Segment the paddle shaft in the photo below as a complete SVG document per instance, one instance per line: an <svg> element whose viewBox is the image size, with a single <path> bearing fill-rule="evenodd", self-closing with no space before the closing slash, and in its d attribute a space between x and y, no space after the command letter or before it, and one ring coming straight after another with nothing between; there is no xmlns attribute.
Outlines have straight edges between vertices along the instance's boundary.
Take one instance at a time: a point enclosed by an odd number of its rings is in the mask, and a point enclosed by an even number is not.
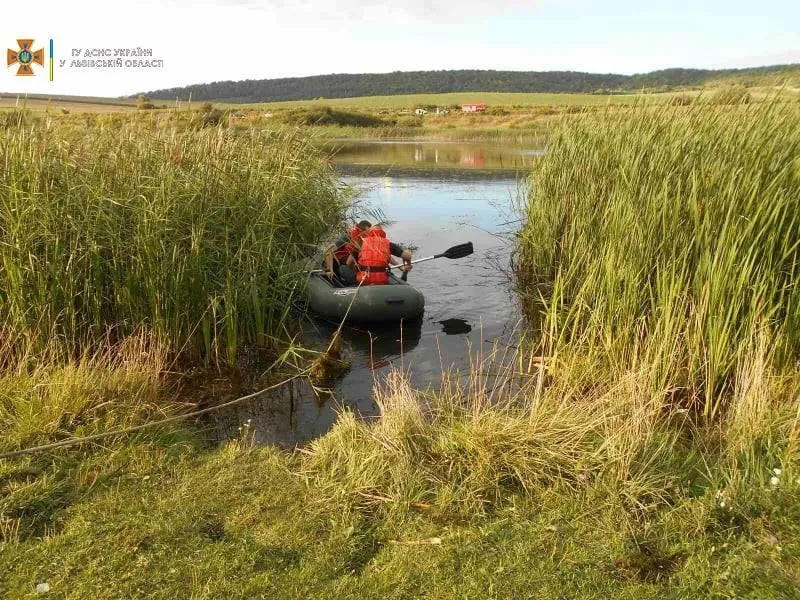
<svg viewBox="0 0 800 600"><path fill-rule="evenodd" d="M438 258L444 256L444 254L440 254L432 256L426 257L414 260L412 260L410 264L415 264L426 261ZM390 269L399 268L403 266L403 264L398 264L396 265L392 265L389 267Z"/></svg>

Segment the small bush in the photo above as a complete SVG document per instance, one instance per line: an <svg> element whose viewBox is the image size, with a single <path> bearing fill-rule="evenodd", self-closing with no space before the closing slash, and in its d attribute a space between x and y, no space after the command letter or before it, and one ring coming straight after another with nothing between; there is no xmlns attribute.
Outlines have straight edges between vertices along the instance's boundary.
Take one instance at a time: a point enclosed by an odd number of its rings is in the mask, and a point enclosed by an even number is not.
<svg viewBox="0 0 800 600"><path fill-rule="evenodd" d="M141 95L137 97L137 110L150 110L155 109L155 106L150 100L147 96Z"/></svg>
<svg viewBox="0 0 800 600"><path fill-rule="evenodd" d="M225 120L226 114L224 111L213 107L212 103L204 103L201 108L200 113L200 118L194 123L200 127L210 127L217 126Z"/></svg>
<svg viewBox="0 0 800 600"><path fill-rule="evenodd" d="M393 124L391 122L376 116L362 113L335 110L330 107L315 107L311 108L304 108L292 109L283 114L283 121L295 125L331 125L357 127L380 127Z"/></svg>

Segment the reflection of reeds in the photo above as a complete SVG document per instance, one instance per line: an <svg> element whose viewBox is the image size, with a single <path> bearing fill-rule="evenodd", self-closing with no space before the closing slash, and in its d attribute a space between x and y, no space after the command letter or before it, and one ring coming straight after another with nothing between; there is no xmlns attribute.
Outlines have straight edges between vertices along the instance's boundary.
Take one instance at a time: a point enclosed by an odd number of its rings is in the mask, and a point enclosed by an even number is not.
<svg viewBox="0 0 800 600"><path fill-rule="evenodd" d="M707 415L714 415L734 389L741 364L764 334L770 340L772 361L779 367L793 364L800 346L800 117L796 105L777 100L742 106L646 106L575 117L551 142L548 153L538 162L519 246L519 274L525 288L544 316L545 345L548 353L579 352L585 356L587 382L607 380L632 368L650 370L652 389L670 389L686 403L701 402Z"/></svg>
<svg viewBox="0 0 800 600"><path fill-rule="evenodd" d="M332 171L323 164L320 153L290 130L240 131L181 121L179 113L165 120L159 116L87 116L85 122L68 120L12 124L0 130L0 218L4 238L0 251L0 320L13 334L50 347L53 338L72 348L100 340L119 339L143 326L168 341L172 350L198 356L232 359L242 343L265 344L281 331L303 275L284 268L309 254L340 218L346 201L336 190Z"/></svg>

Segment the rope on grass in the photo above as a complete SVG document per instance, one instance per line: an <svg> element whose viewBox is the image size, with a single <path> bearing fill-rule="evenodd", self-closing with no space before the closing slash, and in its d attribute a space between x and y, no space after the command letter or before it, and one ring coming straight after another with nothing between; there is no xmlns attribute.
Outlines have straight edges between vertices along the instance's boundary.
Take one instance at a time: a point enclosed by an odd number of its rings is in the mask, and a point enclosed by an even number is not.
<svg viewBox="0 0 800 600"><path fill-rule="evenodd" d="M249 400L268 391L278 388L306 374L309 370L305 370L299 373L272 385L252 393L215 406L138 425L104 432L79 438L74 438L28 448L8 452L0 453L0 460L28 454L33 454L57 448L78 445L109 437L125 435L152 427L184 420L205 414Z"/></svg>
<svg viewBox="0 0 800 600"><path fill-rule="evenodd" d="M252 393L215 406L138 425L95 434L79 438L74 438L28 448L21 449L0 454L0 460L30 454L34 454L57 448L79 445L109 437L125 435L160 425L176 422L216 411L251 399L266 392L279 388L309 373L310 367L296 374L277 383ZM362 283L359 282L355 293L326 351L329 352L336 336L340 333L343 325L349 314Z"/></svg>

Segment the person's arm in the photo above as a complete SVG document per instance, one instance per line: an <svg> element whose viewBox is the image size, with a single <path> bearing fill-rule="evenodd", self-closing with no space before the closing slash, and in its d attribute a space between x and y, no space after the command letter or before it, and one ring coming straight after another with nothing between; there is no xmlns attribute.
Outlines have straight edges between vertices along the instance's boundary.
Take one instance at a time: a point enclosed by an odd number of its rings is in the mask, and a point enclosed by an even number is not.
<svg viewBox="0 0 800 600"><path fill-rule="evenodd" d="M412 255L410 251L404 249L396 243L390 242L390 251L391 255L400 258L402 258L404 262L408 263L411 261Z"/></svg>
<svg viewBox="0 0 800 600"><path fill-rule="evenodd" d="M396 243L390 242L390 254L399 258L402 258L405 265L400 270L406 271L411 270L412 266L410 263L411 261L412 255L410 251L404 249ZM393 261L391 262L394 264L398 264Z"/></svg>

